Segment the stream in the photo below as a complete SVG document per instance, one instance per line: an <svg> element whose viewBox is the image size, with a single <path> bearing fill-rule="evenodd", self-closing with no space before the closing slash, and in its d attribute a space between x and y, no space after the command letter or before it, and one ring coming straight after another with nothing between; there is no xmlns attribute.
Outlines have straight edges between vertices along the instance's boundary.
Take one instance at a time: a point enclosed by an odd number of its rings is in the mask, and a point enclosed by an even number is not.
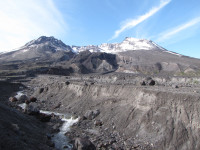
<svg viewBox="0 0 200 150"><path fill-rule="evenodd" d="M67 136L65 136L65 133L69 131L71 126L75 123L78 122L79 118L75 118L72 116L73 115L60 113L49 111L40 110L40 113L47 114L47 115L51 115L52 113L59 117L63 122L64 120L64 122L60 128L59 127L60 131L59 132L54 134L52 138L52 140L55 144L55 148L59 150L71 150L73 148L72 144L69 143L69 140ZM17 105L23 109L25 109L26 105L27 105L26 103L22 103L22 104ZM22 92L18 92L16 96L17 99L19 97L24 94Z"/></svg>

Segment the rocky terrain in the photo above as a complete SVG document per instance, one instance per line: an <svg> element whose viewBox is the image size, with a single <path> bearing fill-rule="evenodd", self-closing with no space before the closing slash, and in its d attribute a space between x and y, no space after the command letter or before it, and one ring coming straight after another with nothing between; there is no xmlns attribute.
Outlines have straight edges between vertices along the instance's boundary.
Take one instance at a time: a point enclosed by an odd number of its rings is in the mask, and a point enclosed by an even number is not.
<svg viewBox="0 0 200 150"><path fill-rule="evenodd" d="M29 87L24 90L29 96L37 97L37 103L42 110L72 114L80 117L80 121L76 124L72 126L71 130L65 134L68 137L72 140L72 144L77 137L90 140L95 145L96 149L199 149L199 120L198 110L199 106L200 86L199 84L200 78L178 77L162 77L158 76L150 77L114 73L101 75L94 74L77 76L57 76L41 75L27 82L23 82L24 86Z"/></svg>
<svg viewBox="0 0 200 150"><path fill-rule="evenodd" d="M31 41L18 50L0 55L1 68L0 77L0 111L1 123L0 127L2 139L0 146L1 149L67 149L82 150L86 149L91 150L97 149L102 150L178 150L196 150L200 149L200 119L199 114L200 103L199 99L200 95L200 79L199 74L200 60L171 52L164 49L151 41L131 38L127 38L120 43L110 44L104 44L97 46L68 46L52 37L40 37L39 39ZM61 131L65 138L64 145L58 146L55 140ZM63 115L69 115L73 116L70 123ZM20 90L23 94L16 96ZM72 122L73 118L80 120ZM69 122L70 125L62 126ZM24 110L18 106L24 106Z"/></svg>

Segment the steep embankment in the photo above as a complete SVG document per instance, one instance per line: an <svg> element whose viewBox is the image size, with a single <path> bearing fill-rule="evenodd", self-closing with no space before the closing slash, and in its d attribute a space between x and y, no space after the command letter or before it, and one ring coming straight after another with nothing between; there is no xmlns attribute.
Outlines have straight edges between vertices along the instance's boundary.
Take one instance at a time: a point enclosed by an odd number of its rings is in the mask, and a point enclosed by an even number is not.
<svg viewBox="0 0 200 150"><path fill-rule="evenodd" d="M115 130L126 139L130 139L134 140L134 143L141 143L150 145L154 149L173 150L178 149L189 150L200 149L200 144L199 140L200 136L200 118L199 113L200 109L200 94L197 92L198 88L194 89L191 87L183 87L176 89L171 87L157 86L153 87L129 85L106 84L87 82L88 83L80 82L67 82L65 77L60 78L58 77L39 77L31 82L32 86L38 87L34 94L36 96L42 101L47 108L52 109L57 109L57 111L66 112L74 112L81 116L88 110L99 109L101 113L97 118L103 120L103 127L110 129L107 131L112 132ZM59 104L61 105L55 108Z"/></svg>
<svg viewBox="0 0 200 150"><path fill-rule="evenodd" d="M34 118L35 117L25 115L22 113L5 105L1 104L0 105L0 140L0 149L3 150L28 150L43 149L50 150L54 149L50 147L48 145L49 140L48 140L46 135L47 131L47 129L45 125Z"/></svg>

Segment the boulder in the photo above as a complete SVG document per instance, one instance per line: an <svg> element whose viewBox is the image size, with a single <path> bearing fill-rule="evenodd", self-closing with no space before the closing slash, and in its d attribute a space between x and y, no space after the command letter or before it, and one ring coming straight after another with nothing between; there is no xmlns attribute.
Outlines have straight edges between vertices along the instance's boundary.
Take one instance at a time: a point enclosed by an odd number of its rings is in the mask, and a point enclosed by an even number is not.
<svg viewBox="0 0 200 150"><path fill-rule="evenodd" d="M12 126L12 130L15 130L13 131L18 132L20 128L19 128L18 124L13 124L15 123L11 124Z"/></svg>
<svg viewBox="0 0 200 150"><path fill-rule="evenodd" d="M142 81L140 84L140 85L145 86L146 85L145 81Z"/></svg>
<svg viewBox="0 0 200 150"><path fill-rule="evenodd" d="M90 119L90 120L95 118L96 117L100 114L100 111L98 110L89 110L85 113L84 117L88 118L86 119Z"/></svg>
<svg viewBox="0 0 200 150"><path fill-rule="evenodd" d="M41 94L44 90L44 88L40 88L39 90L39 94Z"/></svg>
<svg viewBox="0 0 200 150"><path fill-rule="evenodd" d="M55 109L60 108L61 104L62 103L58 103L55 107L52 108Z"/></svg>
<svg viewBox="0 0 200 150"><path fill-rule="evenodd" d="M157 83L152 79L148 81L148 85L151 86L153 86Z"/></svg>
<svg viewBox="0 0 200 150"><path fill-rule="evenodd" d="M17 98L15 97L10 97L9 100L11 102L16 102L17 100Z"/></svg>
<svg viewBox="0 0 200 150"><path fill-rule="evenodd" d="M55 147L55 142L54 144L51 140L47 140L46 143L49 147Z"/></svg>
<svg viewBox="0 0 200 150"><path fill-rule="evenodd" d="M144 79L140 84L140 85L145 86L145 85L154 86L156 84L155 79L154 81L151 77L147 77L146 79L145 77L145 81Z"/></svg>
<svg viewBox="0 0 200 150"><path fill-rule="evenodd" d="M94 145L89 139L85 138L76 138L75 141L74 146L75 150L96 150L96 147Z"/></svg>
<svg viewBox="0 0 200 150"><path fill-rule="evenodd" d="M32 96L31 98L30 96L30 102L36 102L37 100L38 99Z"/></svg>
<svg viewBox="0 0 200 150"><path fill-rule="evenodd" d="M20 95L17 97L18 101L21 101L19 102L24 103L27 99L28 101L28 97L24 94L21 94L23 95Z"/></svg>
<svg viewBox="0 0 200 150"><path fill-rule="evenodd" d="M173 88L179 88L179 86L177 85L172 85Z"/></svg>
<svg viewBox="0 0 200 150"><path fill-rule="evenodd" d="M66 81L65 84L68 85L71 83L68 81Z"/></svg>
<svg viewBox="0 0 200 150"><path fill-rule="evenodd" d="M30 104L26 106L25 111L27 114L32 115L38 115L39 113L39 108L37 104L35 103L30 103Z"/></svg>
<svg viewBox="0 0 200 150"><path fill-rule="evenodd" d="M25 100L25 103L28 104L30 103L30 100Z"/></svg>
<svg viewBox="0 0 200 150"><path fill-rule="evenodd" d="M49 122L51 118L51 115L43 114L44 113L39 113L37 116L38 119L43 122Z"/></svg>
<svg viewBox="0 0 200 150"><path fill-rule="evenodd" d="M95 120L94 123L95 126L102 126L103 124L104 123L100 120Z"/></svg>

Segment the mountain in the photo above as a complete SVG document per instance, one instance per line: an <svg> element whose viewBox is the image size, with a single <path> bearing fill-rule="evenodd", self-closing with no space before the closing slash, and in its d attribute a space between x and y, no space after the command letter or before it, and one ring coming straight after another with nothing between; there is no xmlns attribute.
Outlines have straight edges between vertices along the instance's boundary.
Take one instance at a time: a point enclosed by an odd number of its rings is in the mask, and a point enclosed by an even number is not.
<svg viewBox="0 0 200 150"><path fill-rule="evenodd" d="M145 50L153 50L158 49L167 51L167 50L156 44L152 41L144 39L138 39L130 37L126 37L121 43L105 43L100 45L94 46L96 45L82 46L72 46L72 48L74 51L78 53L84 51L89 50L91 52L101 52L112 53L116 54L116 53L128 51Z"/></svg>
<svg viewBox="0 0 200 150"><path fill-rule="evenodd" d="M80 47L76 46L73 46L72 49L77 53L88 50L88 51L93 52L102 52L116 54L118 58L118 65L119 67L116 72L134 73L139 74L137 73L152 74L164 74L189 75L194 75L199 74L200 70L200 60L198 59L193 58L184 56L180 54L170 51L169 51L150 40L142 39L138 39L130 37L126 37L121 43L106 43L96 46L93 45Z"/></svg>
<svg viewBox="0 0 200 150"><path fill-rule="evenodd" d="M158 45L152 41L141 39L130 38L126 38L122 43L118 44L116 44L115 48L111 49L111 52L115 52L118 56L121 61L117 64L119 64L118 72L136 73L153 74L177 74L175 75L185 74L190 75L195 74L199 74L200 60L195 58L187 57L177 53L169 51Z"/></svg>
<svg viewBox="0 0 200 150"><path fill-rule="evenodd" d="M69 60L74 54L72 51L71 47L65 44L60 40L58 40L53 37L48 37L42 36L37 39L29 42L22 47L11 52L5 53L0 55L0 61L1 63L6 62L27 61L31 61L29 60L36 61L45 61L49 62L52 61L65 60Z"/></svg>
<svg viewBox="0 0 200 150"><path fill-rule="evenodd" d="M144 74L183 75L200 75L200 60L198 59L185 56L169 51L150 40L142 39L138 39L130 37L126 37L121 43L105 43L97 46L93 45L85 46L70 46L65 44L61 41L56 39L53 37L47 37L43 36L35 40L30 41L22 47L14 51L6 53L0 54L0 70L17 70L21 70L21 73L25 72L31 68L35 69L34 73L40 73L63 74L68 75L71 73L100 73L113 71L118 72L139 74L140 73Z"/></svg>

